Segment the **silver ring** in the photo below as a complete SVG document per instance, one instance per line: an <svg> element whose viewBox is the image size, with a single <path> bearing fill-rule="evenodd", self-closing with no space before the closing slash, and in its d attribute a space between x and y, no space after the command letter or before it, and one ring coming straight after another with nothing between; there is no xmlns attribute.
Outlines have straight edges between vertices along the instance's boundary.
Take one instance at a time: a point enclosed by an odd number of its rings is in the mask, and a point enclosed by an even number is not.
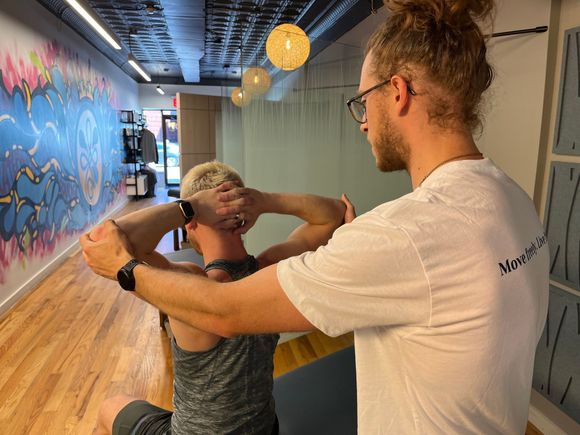
<svg viewBox="0 0 580 435"><path fill-rule="evenodd" d="M235 217L236 220L240 220L240 214L236 214Z"/></svg>
<svg viewBox="0 0 580 435"><path fill-rule="evenodd" d="M242 219L242 220L239 226L242 227L245 225L245 219Z"/></svg>

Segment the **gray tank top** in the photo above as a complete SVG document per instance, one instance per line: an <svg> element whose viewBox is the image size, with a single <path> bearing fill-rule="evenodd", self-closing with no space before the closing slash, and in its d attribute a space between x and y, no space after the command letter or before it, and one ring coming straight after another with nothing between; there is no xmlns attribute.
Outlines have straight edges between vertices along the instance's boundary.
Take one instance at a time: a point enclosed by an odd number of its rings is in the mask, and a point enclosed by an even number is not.
<svg viewBox="0 0 580 435"><path fill-rule="evenodd" d="M181 349L173 338L172 348L174 371L174 391L173 400L174 412L171 423L171 431L173 435L212 434L271 434L275 421L275 406L272 391L273 357L279 334L264 334L231 338L222 338L214 348L201 352L191 352ZM217 260L207 265L205 271L218 268L225 270L235 281L258 271L258 264L253 256L249 256L239 263L222 260Z"/></svg>

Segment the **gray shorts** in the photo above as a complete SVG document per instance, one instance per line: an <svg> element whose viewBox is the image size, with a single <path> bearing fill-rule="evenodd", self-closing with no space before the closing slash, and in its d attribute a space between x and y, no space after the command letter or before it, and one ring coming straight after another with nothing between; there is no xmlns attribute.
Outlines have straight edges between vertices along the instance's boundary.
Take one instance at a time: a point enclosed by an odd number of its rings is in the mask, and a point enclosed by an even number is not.
<svg viewBox="0 0 580 435"><path fill-rule="evenodd" d="M143 400L136 400L127 404L117 415L113 423L112 435L171 435L171 419L173 412L163 409ZM274 424L271 435L279 435L279 424L277 415Z"/></svg>
<svg viewBox="0 0 580 435"><path fill-rule="evenodd" d="M156 406L144 400L135 400L126 405L117 415L113 423L112 435L167 435L171 434L171 422L172 412Z"/></svg>

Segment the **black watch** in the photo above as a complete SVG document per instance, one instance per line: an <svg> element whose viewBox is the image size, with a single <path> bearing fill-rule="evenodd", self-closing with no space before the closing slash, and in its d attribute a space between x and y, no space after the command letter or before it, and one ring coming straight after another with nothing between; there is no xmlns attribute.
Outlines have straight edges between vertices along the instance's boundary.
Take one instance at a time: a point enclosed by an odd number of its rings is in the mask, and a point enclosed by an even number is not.
<svg viewBox="0 0 580 435"><path fill-rule="evenodd" d="M177 203L180 209L185 220L185 224L187 224L191 222L194 217L195 213L191 204L187 201L182 200L178 200L174 202Z"/></svg>
<svg viewBox="0 0 580 435"><path fill-rule="evenodd" d="M136 266L140 264L145 264L141 261L136 259L132 259L122 267L117 273L117 279L120 285L124 290L129 291L135 291L135 279L134 275L133 270Z"/></svg>

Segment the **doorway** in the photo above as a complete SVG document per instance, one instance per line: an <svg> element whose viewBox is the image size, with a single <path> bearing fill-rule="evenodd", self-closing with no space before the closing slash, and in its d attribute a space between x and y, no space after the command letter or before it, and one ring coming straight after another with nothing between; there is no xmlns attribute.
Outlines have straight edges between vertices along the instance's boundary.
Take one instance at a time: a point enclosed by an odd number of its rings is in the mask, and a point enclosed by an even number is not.
<svg viewBox="0 0 580 435"><path fill-rule="evenodd" d="M166 186L175 186L180 184L180 153L178 139L177 117L175 113L165 113L171 111L163 111L162 118L162 128L163 150L162 148L164 168Z"/></svg>
<svg viewBox="0 0 580 435"><path fill-rule="evenodd" d="M156 172L158 181L163 180L166 187L178 186L180 182L180 153L178 139L177 117L175 110L143 110L147 123L147 128L155 135L159 159L158 162L150 165Z"/></svg>

